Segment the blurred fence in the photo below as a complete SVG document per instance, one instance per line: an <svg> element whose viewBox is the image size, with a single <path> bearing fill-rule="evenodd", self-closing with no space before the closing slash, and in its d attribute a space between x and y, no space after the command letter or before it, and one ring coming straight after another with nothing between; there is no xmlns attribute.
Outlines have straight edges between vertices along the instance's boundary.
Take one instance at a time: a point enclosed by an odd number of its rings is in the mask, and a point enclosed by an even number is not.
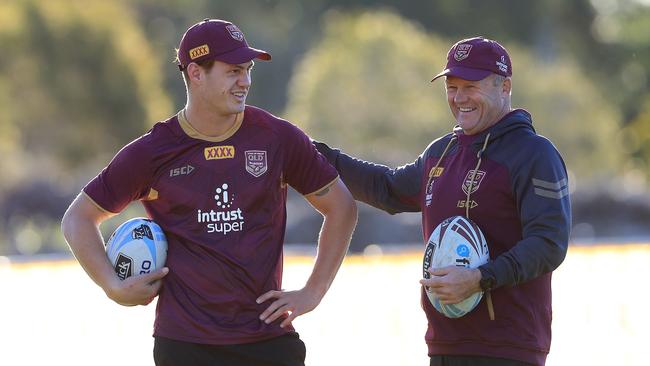
<svg viewBox="0 0 650 366"><path fill-rule="evenodd" d="M0 365L38 365L42 364L95 365L131 364L153 365L151 332L155 307L122 307L111 302L72 259L13 262L0 256ZM307 345L307 365L428 365L423 336L427 325L419 304L420 251L418 247L393 253L389 248L375 247L364 255L352 255L347 258L331 290L316 310L296 320L294 325ZM553 279L554 302L553 345L546 365L586 364L591 365L646 365L645 348L650 335L650 318L645 313L650 298L646 282L650 277L650 244L611 246L571 247L565 262L555 273ZM289 251L286 257L284 286L288 289L300 288L312 270L312 257Z"/></svg>

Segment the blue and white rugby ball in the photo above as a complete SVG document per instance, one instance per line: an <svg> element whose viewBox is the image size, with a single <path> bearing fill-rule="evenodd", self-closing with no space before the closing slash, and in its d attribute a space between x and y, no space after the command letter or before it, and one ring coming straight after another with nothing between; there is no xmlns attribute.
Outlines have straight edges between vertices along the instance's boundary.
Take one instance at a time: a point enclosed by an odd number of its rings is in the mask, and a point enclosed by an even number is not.
<svg viewBox="0 0 650 366"><path fill-rule="evenodd" d="M112 234L106 244L106 249L107 255L119 278L123 280L129 277L147 273L164 266L166 260L168 244L163 231L159 225L149 219L143 218L135 218L127 221L120 225Z"/></svg>
<svg viewBox="0 0 650 366"><path fill-rule="evenodd" d="M484 236L479 227L472 221L462 216L453 216L440 223L431 234L426 247L423 262L423 275L426 280L432 276L426 269L444 267L452 265L470 268L475 268L489 261L489 250ZM482 298L484 292L476 292L457 304L442 304L435 294L427 289L425 289L429 300L437 311L450 318L456 318L461 317L473 310L478 304Z"/></svg>

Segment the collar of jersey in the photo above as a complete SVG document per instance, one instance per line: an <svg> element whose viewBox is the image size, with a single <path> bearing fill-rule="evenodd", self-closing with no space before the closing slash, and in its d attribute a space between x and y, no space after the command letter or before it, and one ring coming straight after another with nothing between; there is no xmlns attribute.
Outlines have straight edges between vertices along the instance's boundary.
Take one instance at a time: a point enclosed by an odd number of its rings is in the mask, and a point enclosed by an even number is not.
<svg viewBox="0 0 650 366"><path fill-rule="evenodd" d="M189 137L202 140L213 142L220 142L225 140L229 138L237 132L241 125L243 121L244 117L244 112L237 114L235 122L232 127L227 130L224 134L217 136L209 136L202 134L193 127L188 121L185 115L185 111L184 109L178 112L177 117L179 124L182 129Z"/></svg>

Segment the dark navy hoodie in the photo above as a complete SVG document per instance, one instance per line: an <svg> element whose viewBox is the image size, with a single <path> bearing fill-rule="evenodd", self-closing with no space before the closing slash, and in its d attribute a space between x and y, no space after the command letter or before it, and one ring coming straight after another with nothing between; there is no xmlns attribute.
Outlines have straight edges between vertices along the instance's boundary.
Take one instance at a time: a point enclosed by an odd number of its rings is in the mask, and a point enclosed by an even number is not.
<svg viewBox="0 0 650 366"><path fill-rule="evenodd" d="M491 295L494 308L495 320L489 318L485 297L475 309L461 318L449 319L435 310L423 290L421 302L428 319L428 327L425 338L430 355L478 355L514 359L543 366L551 344L551 273L563 260L567 250L571 219L566 168L560 155L551 142L534 131L530 114L524 110L518 109L511 112L490 128L476 135L465 135L459 128L431 143L415 162L395 169L355 159L316 141L316 146L336 168L355 198L392 214L400 212L422 212L423 238L425 243L436 226L446 218L457 215L468 216L482 229L489 246L491 261L481 267L481 271L497 280Z"/></svg>

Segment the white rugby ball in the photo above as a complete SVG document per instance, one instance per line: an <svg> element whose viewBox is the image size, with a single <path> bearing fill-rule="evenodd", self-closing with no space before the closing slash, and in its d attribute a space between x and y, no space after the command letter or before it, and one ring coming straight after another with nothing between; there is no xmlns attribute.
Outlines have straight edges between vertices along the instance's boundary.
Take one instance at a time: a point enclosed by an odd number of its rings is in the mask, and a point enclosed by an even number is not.
<svg viewBox="0 0 650 366"><path fill-rule="evenodd" d="M135 276L147 273L164 266L166 260L168 244L163 231L156 223L149 219L143 218L135 218L127 221L120 225L112 234L106 244L106 249L107 255L115 270L119 278L123 280L131 276Z"/></svg>
<svg viewBox="0 0 650 366"><path fill-rule="evenodd" d="M442 221L431 234L425 250L423 262L423 275L426 280L432 276L426 269L445 267L450 265L471 268L475 268L489 261L489 250L484 236L479 227L472 221L462 216L454 216ZM484 292L476 292L457 304L442 304L436 295L427 288L425 292L429 300L437 311L450 318L456 318L461 317L473 310L478 304L482 298Z"/></svg>

